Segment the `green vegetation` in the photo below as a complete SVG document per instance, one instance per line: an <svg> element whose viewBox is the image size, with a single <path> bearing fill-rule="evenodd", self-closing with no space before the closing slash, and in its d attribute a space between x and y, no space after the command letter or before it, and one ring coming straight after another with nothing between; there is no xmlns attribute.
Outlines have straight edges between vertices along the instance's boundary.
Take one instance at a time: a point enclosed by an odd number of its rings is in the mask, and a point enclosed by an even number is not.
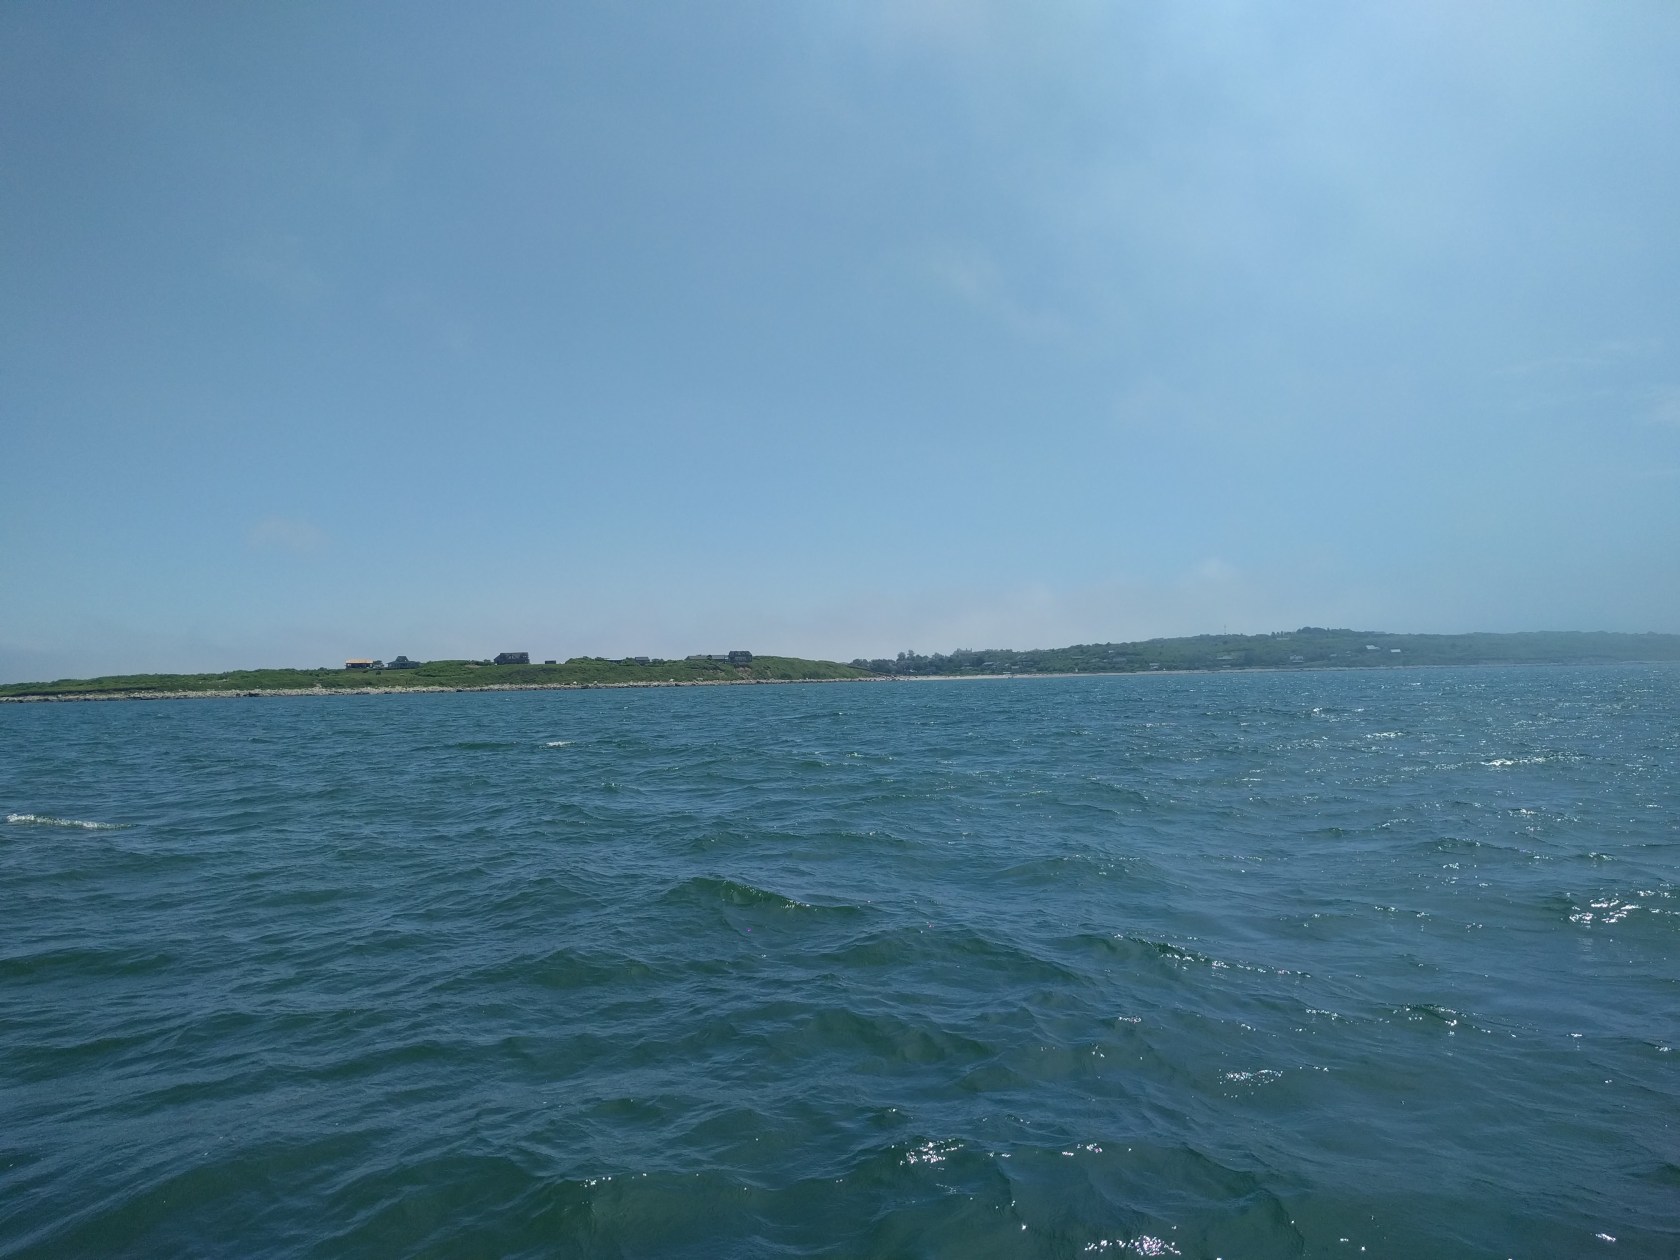
<svg viewBox="0 0 1680 1260"><path fill-rule="evenodd" d="M852 665L877 673L903 676L940 675L1143 672L1153 670L1223 670L1253 668L1389 667L1421 665L1680 661L1680 635L1561 632L1447 635L1412 635L1307 627L1296 631L1262 635L1208 635L1124 643L1089 644L1049 650L966 650L926 656L906 651L895 659L855 660Z"/></svg>
<svg viewBox="0 0 1680 1260"><path fill-rule="evenodd" d="M496 665L471 661L432 661L407 670L267 669L191 675L149 674L0 685L0 698L119 696L152 693L198 693L437 689L486 689L495 687L641 685L852 679L886 676L1145 672L1149 671L1400 667L1422 665L1522 664L1680 661L1680 635L1561 632L1449 635L1411 635L1307 627L1268 635L1211 635L1024 651L1001 649L921 655L908 651L893 659L856 660L849 664L760 655L741 667L710 658L646 662L578 657L561 664Z"/></svg>
<svg viewBox="0 0 1680 1260"><path fill-rule="evenodd" d="M259 669L195 675L149 674L0 685L0 697L73 696L151 693L326 691L374 688L395 691L417 688L480 689L504 686L701 683L843 679L866 677L867 671L838 663L759 655L746 667L713 660L652 661L640 664L593 658L574 658L562 664L495 665L468 661L432 661L410 669L361 670L331 669Z"/></svg>

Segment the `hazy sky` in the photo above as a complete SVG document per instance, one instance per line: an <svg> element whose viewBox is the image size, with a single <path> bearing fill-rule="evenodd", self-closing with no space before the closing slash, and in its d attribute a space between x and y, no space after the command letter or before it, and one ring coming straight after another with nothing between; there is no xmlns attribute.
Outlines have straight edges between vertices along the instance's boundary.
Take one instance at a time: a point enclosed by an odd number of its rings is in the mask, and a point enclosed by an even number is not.
<svg viewBox="0 0 1680 1260"><path fill-rule="evenodd" d="M833 657L1333 625L1399 630L1680 629L1680 5L1668 0L1483 3L879 3L104 4L10 0L0 8L0 678L413 657L770 651Z"/></svg>

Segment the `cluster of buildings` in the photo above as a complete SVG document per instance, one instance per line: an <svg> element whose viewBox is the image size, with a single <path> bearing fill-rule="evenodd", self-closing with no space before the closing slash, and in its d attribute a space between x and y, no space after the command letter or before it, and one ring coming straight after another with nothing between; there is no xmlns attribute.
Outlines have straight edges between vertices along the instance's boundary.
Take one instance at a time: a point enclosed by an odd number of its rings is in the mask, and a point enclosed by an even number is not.
<svg viewBox="0 0 1680 1260"><path fill-rule="evenodd" d="M396 669L410 669L419 668L424 662L411 660L405 655L399 655L388 663L373 658L353 658L345 660L344 669L349 670L361 670L374 671ZM497 655L491 663L496 664L530 664L529 654L525 652L505 652ZM555 664L555 660L547 660L545 664Z"/></svg>
<svg viewBox="0 0 1680 1260"><path fill-rule="evenodd" d="M418 668L422 663L400 655L388 663L373 658L352 658L345 661L344 669L371 671ZM739 666L751 665L754 656L750 651L736 650L723 654L694 654L685 659L691 662L716 662ZM500 652L489 663L496 665L527 665L532 663L528 652ZM622 657L621 664L647 665L664 663L663 661L645 656ZM553 665L558 662L552 658L541 662L546 665Z"/></svg>

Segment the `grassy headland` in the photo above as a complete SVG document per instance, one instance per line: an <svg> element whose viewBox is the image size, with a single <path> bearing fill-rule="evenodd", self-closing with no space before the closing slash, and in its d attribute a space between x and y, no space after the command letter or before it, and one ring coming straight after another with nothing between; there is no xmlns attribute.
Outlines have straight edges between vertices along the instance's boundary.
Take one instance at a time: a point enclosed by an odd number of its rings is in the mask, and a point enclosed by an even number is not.
<svg viewBox="0 0 1680 1260"><path fill-rule="evenodd" d="M350 670L342 668L241 670L211 674L140 674L0 685L0 699L103 697L245 693L275 693L431 689L490 689L503 687L580 686L814 681L868 677L868 671L837 663L776 656L755 656L750 665L737 666L714 660L672 660L641 664L594 658L574 658L562 664L495 665L461 660L431 661L410 669Z"/></svg>

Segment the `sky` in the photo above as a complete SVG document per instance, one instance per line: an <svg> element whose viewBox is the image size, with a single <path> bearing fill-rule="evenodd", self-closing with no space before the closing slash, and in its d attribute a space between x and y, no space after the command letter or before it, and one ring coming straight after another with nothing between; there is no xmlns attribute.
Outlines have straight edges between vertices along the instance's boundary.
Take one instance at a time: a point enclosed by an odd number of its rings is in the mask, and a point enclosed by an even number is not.
<svg viewBox="0 0 1680 1260"><path fill-rule="evenodd" d="M1680 632L1680 13L1672 0L1224 3L751 2L227 5L10 0L0 8L0 680L531 652L536 659L746 650L829 658L1332 626L1416 632L1588 629Z"/></svg>

